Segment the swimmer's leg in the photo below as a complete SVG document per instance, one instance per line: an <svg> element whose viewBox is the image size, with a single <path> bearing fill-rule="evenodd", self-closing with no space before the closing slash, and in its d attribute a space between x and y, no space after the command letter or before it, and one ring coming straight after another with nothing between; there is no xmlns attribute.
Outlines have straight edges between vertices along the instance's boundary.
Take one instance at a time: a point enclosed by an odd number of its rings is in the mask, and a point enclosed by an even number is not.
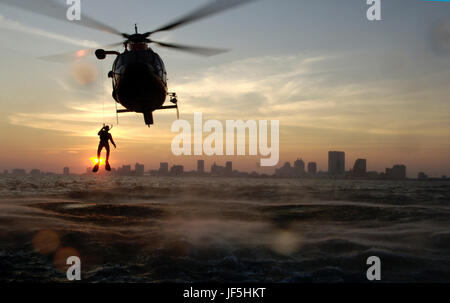
<svg viewBox="0 0 450 303"><path fill-rule="evenodd" d="M110 147L108 143L107 145L106 143L105 148L107 152L106 159L105 168L107 171L111 171L111 168L109 162L110 151Z"/></svg>
<svg viewBox="0 0 450 303"><path fill-rule="evenodd" d="M106 156L106 162L110 161L109 160L110 152L110 147L109 143L107 144L105 144L105 148L107 153Z"/></svg>
<svg viewBox="0 0 450 303"><path fill-rule="evenodd" d="M95 173L98 172L100 163L100 158L101 152L103 148L103 144L100 142L98 147L97 156L98 161L97 162L93 169L94 174Z"/></svg>
<svg viewBox="0 0 450 303"><path fill-rule="evenodd" d="M100 141L98 148L97 155L97 159L101 160L100 159L101 152L103 148L103 145Z"/></svg>

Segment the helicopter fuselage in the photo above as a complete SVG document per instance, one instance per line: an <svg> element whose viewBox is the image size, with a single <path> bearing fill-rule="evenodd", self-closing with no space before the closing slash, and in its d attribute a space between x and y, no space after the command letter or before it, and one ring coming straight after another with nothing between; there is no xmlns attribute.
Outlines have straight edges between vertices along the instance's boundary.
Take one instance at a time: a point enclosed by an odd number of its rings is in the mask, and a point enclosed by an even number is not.
<svg viewBox="0 0 450 303"><path fill-rule="evenodd" d="M117 56L114 62L110 76L113 82L113 98L128 110L139 113L150 113L162 107L167 97L167 73L163 62L159 55L149 48L141 50L127 50Z"/></svg>

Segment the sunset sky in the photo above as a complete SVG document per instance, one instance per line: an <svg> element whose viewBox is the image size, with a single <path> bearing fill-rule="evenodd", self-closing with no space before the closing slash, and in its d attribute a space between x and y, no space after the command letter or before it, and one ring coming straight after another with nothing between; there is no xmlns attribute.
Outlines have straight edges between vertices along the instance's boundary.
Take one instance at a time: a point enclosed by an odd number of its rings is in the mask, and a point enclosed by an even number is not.
<svg viewBox="0 0 450 303"><path fill-rule="evenodd" d="M399 163L407 165L409 177L415 177L420 170L437 177L450 172L450 3L413 0L382 0L382 22L369 22L366 18L366 0L262 0L166 33L158 33L154 38L159 40L230 49L228 53L209 58L205 58L154 47L164 60L169 74L169 90L178 92L182 119L192 120L194 112L202 112L205 119L230 120L280 120L280 165L298 158L317 162L320 170L327 170L327 150L346 151L347 169L359 158L368 158L368 169L380 171ZM97 132L104 122L115 125L112 132L119 149L112 151L111 165L115 167L124 164L144 163L147 169L158 169L160 161L183 164L193 170L197 159L205 159L208 167L214 161L221 163L231 159L239 170L258 170L257 163L260 157L174 157L169 149L175 134L169 131L176 116L174 111L154 113L155 125L149 129L144 124L142 115L128 114L119 117L120 124L116 125L110 82L106 75L112 63L112 58L99 63L94 57L82 62L55 63L37 59L39 57L119 42L115 36L25 12L3 5L0 0L0 142L0 169L24 168L60 172L64 166L69 166L73 172L84 172L91 164L89 158L95 155L98 142ZM206 2L202 0L183 1L179 0L82 0L82 12L127 33L132 33L136 22L142 32L151 30ZM95 80L88 85L79 83L79 69L86 70L87 65Z"/></svg>

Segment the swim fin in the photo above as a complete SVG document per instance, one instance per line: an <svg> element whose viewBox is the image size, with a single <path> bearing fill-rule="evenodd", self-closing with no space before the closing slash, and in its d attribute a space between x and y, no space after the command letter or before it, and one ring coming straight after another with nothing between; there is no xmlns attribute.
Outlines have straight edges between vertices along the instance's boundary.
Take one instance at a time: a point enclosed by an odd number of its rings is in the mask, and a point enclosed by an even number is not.
<svg viewBox="0 0 450 303"><path fill-rule="evenodd" d="M93 169L92 171L95 173L98 172L99 168L99 164L96 164Z"/></svg>
<svg viewBox="0 0 450 303"><path fill-rule="evenodd" d="M107 171L111 171L111 167L108 161L107 163L106 161L105 168Z"/></svg>

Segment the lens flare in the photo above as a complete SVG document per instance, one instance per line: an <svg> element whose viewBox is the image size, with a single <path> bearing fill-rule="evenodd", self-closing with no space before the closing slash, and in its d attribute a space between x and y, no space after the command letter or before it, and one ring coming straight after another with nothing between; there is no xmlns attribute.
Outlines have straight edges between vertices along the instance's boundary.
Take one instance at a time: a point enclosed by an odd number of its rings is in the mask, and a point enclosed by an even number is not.
<svg viewBox="0 0 450 303"><path fill-rule="evenodd" d="M99 164L100 166L105 164L105 161L107 161L103 158L98 159L97 157L91 157L90 159L93 165L95 165Z"/></svg>
<svg viewBox="0 0 450 303"><path fill-rule="evenodd" d="M72 75L74 79L78 84L83 85L93 85L97 80L98 76L98 72L99 72L97 68L92 62L80 60L77 60L77 61L73 63L72 70Z"/></svg>
<svg viewBox="0 0 450 303"><path fill-rule="evenodd" d="M33 240L33 244L34 250L42 254L49 254L57 250L60 244L60 240L58 234L52 230L41 230L34 236Z"/></svg>
<svg viewBox="0 0 450 303"><path fill-rule="evenodd" d="M76 54L77 58L80 58L86 55L87 51L86 53L86 50L78 50Z"/></svg>

